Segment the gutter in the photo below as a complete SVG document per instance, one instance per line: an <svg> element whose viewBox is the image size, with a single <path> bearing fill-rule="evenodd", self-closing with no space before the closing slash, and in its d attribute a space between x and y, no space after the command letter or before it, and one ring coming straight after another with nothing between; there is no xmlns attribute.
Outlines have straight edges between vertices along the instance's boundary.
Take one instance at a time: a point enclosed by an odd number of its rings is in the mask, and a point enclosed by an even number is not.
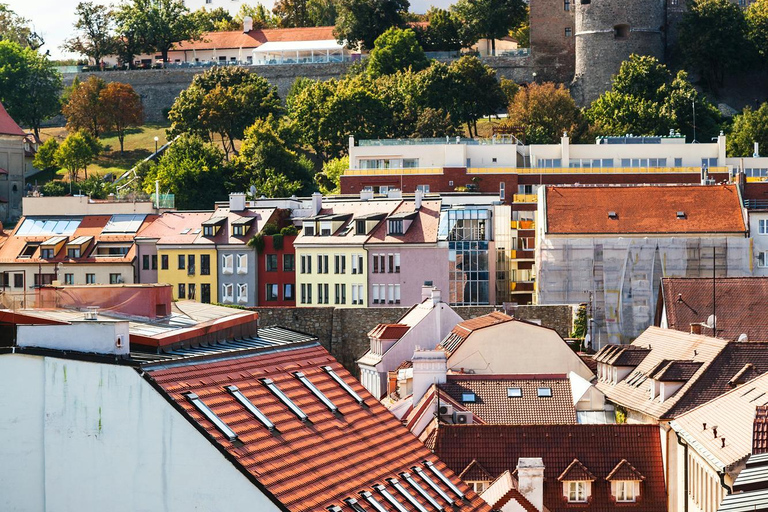
<svg viewBox="0 0 768 512"><path fill-rule="evenodd" d="M682 442L680 434L676 430L675 432L676 438L679 445L684 447L684 506L683 511L688 512L688 483L689 479L688 474L688 444Z"/></svg>
<svg viewBox="0 0 768 512"><path fill-rule="evenodd" d="M733 494L733 490L729 486L725 484L725 479L726 473L724 469L722 472L718 472L718 474L720 478L720 483L723 488L727 491L727 494Z"/></svg>

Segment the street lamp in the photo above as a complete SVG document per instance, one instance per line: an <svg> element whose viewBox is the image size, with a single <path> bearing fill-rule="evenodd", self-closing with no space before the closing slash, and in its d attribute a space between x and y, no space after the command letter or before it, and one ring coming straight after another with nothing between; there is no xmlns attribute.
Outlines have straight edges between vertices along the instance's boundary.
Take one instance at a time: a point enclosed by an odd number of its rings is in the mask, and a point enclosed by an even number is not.
<svg viewBox="0 0 768 512"><path fill-rule="evenodd" d="M532 73L533 81L535 84L537 74L538 73L534 72Z"/></svg>
<svg viewBox="0 0 768 512"><path fill-rule="evenodd" d="M154 137L155 147L155 156L157 153L158 149L158 145L159 137L157 136Z"/></svg>

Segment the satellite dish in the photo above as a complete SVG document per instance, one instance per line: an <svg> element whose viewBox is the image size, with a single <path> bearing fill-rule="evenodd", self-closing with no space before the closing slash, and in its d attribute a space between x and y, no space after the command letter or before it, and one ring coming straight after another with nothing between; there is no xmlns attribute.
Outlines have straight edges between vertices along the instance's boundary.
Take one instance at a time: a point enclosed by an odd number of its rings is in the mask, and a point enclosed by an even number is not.
<svg viewBox="0 0 768 512"><path fill-rule="evenodd" d="M716 320L716 316L714 315L709 315L708 320L707 318L706 324L708 328L713 329L715 325Z"/></svg>
<svg viewBox="0 0 768 512"><path fill-rule="evenodd" d="M743 334L740 334L737 341L740 342L746 342L748 341L748 337L746 333L741 333Z"/></svg>
<svg viewBox="0 0 768 512"><path fill-rule="evenodd" d="M250 189L250 193L251 197L255 198L256 196L257 190L255 186L253 185L251 185Z"/></svg>

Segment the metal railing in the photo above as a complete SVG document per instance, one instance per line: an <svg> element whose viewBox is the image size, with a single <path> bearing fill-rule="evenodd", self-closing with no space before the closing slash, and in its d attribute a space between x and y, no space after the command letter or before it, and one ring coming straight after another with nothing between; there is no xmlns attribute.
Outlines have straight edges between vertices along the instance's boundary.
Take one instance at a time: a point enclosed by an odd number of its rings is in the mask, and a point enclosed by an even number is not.
<svg viewBox="0 0 768 512"><path fill-rule="evenodd" d="M513 203L537 203L538 198L537 194L513 194Z"/></svg>
<svg viewBox="0 0 768 512"><path fill-rule="evenodd" d="M383 139L364 139L357 141L358 146L363 147L409 145L451 145L455 144L476 145L497 145L501 144L508 145L516 145L520 143L514 135L508 134L501 134L486 138L474 138L458 137L432 138Z"/></svg>
<svg viewBox="0 0 768 512"><path fill-rule="evenodd" d="M522 220L518 221L512 220L511 223L511 229L522 229L524 230L535 229L535 221L531 220Z"/></svg>
<svg viewBox="0 0 768 512"><path fill-rule="evenodd" d="M443 174L443 168L387 168L385 169L347 169L344 173L345 176L374 176L378 175L382 176L387 175L439 175Z"/></svg>
<svg viewBox="0 0 768 512"><path fill-rule="evenodd" d="M697 174L701 174L701 169L697 167L624 167L602 168L529 168L503 167L488 167L482 168L470 167L465 169L468 175L491 174ZM385 169L349 169L343 174L361 176L394 175L443 174L443 168L387 168ZM727 167L709 167L709 174L725 173L729 172ZM748 181L758 181L762 178L747 178Z"/></svg>

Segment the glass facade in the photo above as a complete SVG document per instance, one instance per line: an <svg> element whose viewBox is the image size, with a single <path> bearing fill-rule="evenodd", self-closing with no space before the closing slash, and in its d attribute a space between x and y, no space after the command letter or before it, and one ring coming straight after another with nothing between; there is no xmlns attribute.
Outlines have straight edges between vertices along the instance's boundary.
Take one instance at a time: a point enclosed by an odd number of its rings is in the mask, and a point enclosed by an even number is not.
<svg viewBox="0 0 768 512"><path fill-rule="evenodd" d="M490 305L490 289L489 242L492 238L491 210L487 209L471 208L444 210L441 215L440 232L440 239L448 241L449 253L449 295L451 305Z"/></svg>

